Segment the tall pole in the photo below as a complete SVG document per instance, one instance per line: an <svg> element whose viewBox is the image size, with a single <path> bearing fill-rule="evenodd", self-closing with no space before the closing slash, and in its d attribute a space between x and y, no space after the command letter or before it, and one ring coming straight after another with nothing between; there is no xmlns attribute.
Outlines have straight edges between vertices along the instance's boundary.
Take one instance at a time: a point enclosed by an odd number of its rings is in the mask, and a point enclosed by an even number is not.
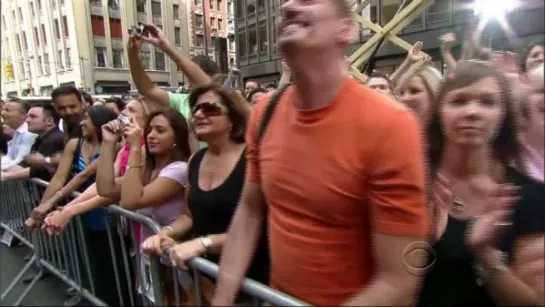
<svg viewBox="0 0 545 307"><path fill-rule="evenodd" d="M82 87L85 92L86 90L86 83L85 76L84 57L81 57L80 55L79 59L81 72L82 82Z"/></svg>
<svg viewBox="0 0 545 307"><path fill-rule="evenodd" d="M207 7L211 6L210 5L210 0L206 0L202 2L203 7L203 11L202 9L203 15L203 27L204 45L205 55L208 56L208 35L207 26L208 24L207 19L206 9L207 11Z"/></svg>

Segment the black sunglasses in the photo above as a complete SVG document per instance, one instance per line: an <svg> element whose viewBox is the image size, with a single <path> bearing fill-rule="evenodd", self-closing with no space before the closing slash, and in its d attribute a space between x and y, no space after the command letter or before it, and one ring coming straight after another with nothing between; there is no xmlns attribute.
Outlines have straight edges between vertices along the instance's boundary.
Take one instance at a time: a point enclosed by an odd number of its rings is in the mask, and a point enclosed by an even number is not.
<svg viewBox="0 0 545 307"><path fill-rule="evenodd" d="M215 102L202 102L204 103L197 104L192 110L192 116L200 110L205 116L218 116L222 115L227 114L227 111L226 107L219 103Z"/></svg>

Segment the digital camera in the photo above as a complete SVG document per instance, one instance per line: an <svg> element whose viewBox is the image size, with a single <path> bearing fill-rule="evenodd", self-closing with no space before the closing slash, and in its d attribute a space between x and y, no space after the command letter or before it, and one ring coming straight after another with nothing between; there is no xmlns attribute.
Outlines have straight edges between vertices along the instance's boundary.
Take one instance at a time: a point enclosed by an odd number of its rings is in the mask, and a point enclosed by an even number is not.
<svg viewBox="0 0 545 307"><path fill-rule="evenodd" d="M130 35L133 36L139 35L143 36L147 35L148 30L146 26L142 24L137 24L139 25L132 26L129 32L130 32Z"/></svg>
<svg viewBox="0 0 545 307"><path fill-rule="evenodd" d="M125 126L132 123L133 121L132 117L129 117L122 114L120 114L117 119L121 125L121 126Z"/></svg>

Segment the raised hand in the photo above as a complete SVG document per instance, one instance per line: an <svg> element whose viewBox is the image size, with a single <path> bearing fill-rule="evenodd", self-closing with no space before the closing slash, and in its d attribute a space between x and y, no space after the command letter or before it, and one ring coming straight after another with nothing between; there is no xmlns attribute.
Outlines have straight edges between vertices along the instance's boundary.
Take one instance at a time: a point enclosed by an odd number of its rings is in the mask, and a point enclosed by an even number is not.
<svg viewBox="0 0 545 307"><path fill-rule="evenodd" d="M424 59L424 54L422 51L423 46L423 42L421 41L417 41L412 47L408 53L407 58L409 61L413 62L413 63Z"/></svg>
<svg viewBox="0 0 545 307"><path fill-rule="evenodd" d="M118 142L121 136L122 127L117 119L116 119L107 123L101 127L102 129L102 133L103 141L106 142L111 142L113 143Z"/></svg>
<svg viewBox="0 0 545 307"><path fill-rule="evenodd" d="M475 219L467 234L466 241L469 247L477 254L491 248L494 248L505 227L511 225L512 209L518 200L518 188L509 184L499 184L489 196L482 214Z"/></svg>

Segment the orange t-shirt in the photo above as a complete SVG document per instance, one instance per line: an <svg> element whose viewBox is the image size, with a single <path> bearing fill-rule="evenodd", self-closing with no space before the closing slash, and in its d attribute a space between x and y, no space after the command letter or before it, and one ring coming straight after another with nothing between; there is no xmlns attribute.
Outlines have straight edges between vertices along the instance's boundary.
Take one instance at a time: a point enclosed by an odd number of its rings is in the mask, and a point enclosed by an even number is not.
<svg viewBox="0 0 545 307"><path fill-rule="evenodd" d="M247 134L248 168L247 181L260 183L269 209L269 223L271 266L271 286L290 295L315 305L338 305L363 289L373 276L374 262L371 236L374 231L393 236L424 236L428 232L423 155L420 125L410 111L390 99L347 78L332 103L318 110L297 110L293 103L295 86L288 88L281 97L258 151L255 145L255 139L269 96L254 107Z"/></svg>

